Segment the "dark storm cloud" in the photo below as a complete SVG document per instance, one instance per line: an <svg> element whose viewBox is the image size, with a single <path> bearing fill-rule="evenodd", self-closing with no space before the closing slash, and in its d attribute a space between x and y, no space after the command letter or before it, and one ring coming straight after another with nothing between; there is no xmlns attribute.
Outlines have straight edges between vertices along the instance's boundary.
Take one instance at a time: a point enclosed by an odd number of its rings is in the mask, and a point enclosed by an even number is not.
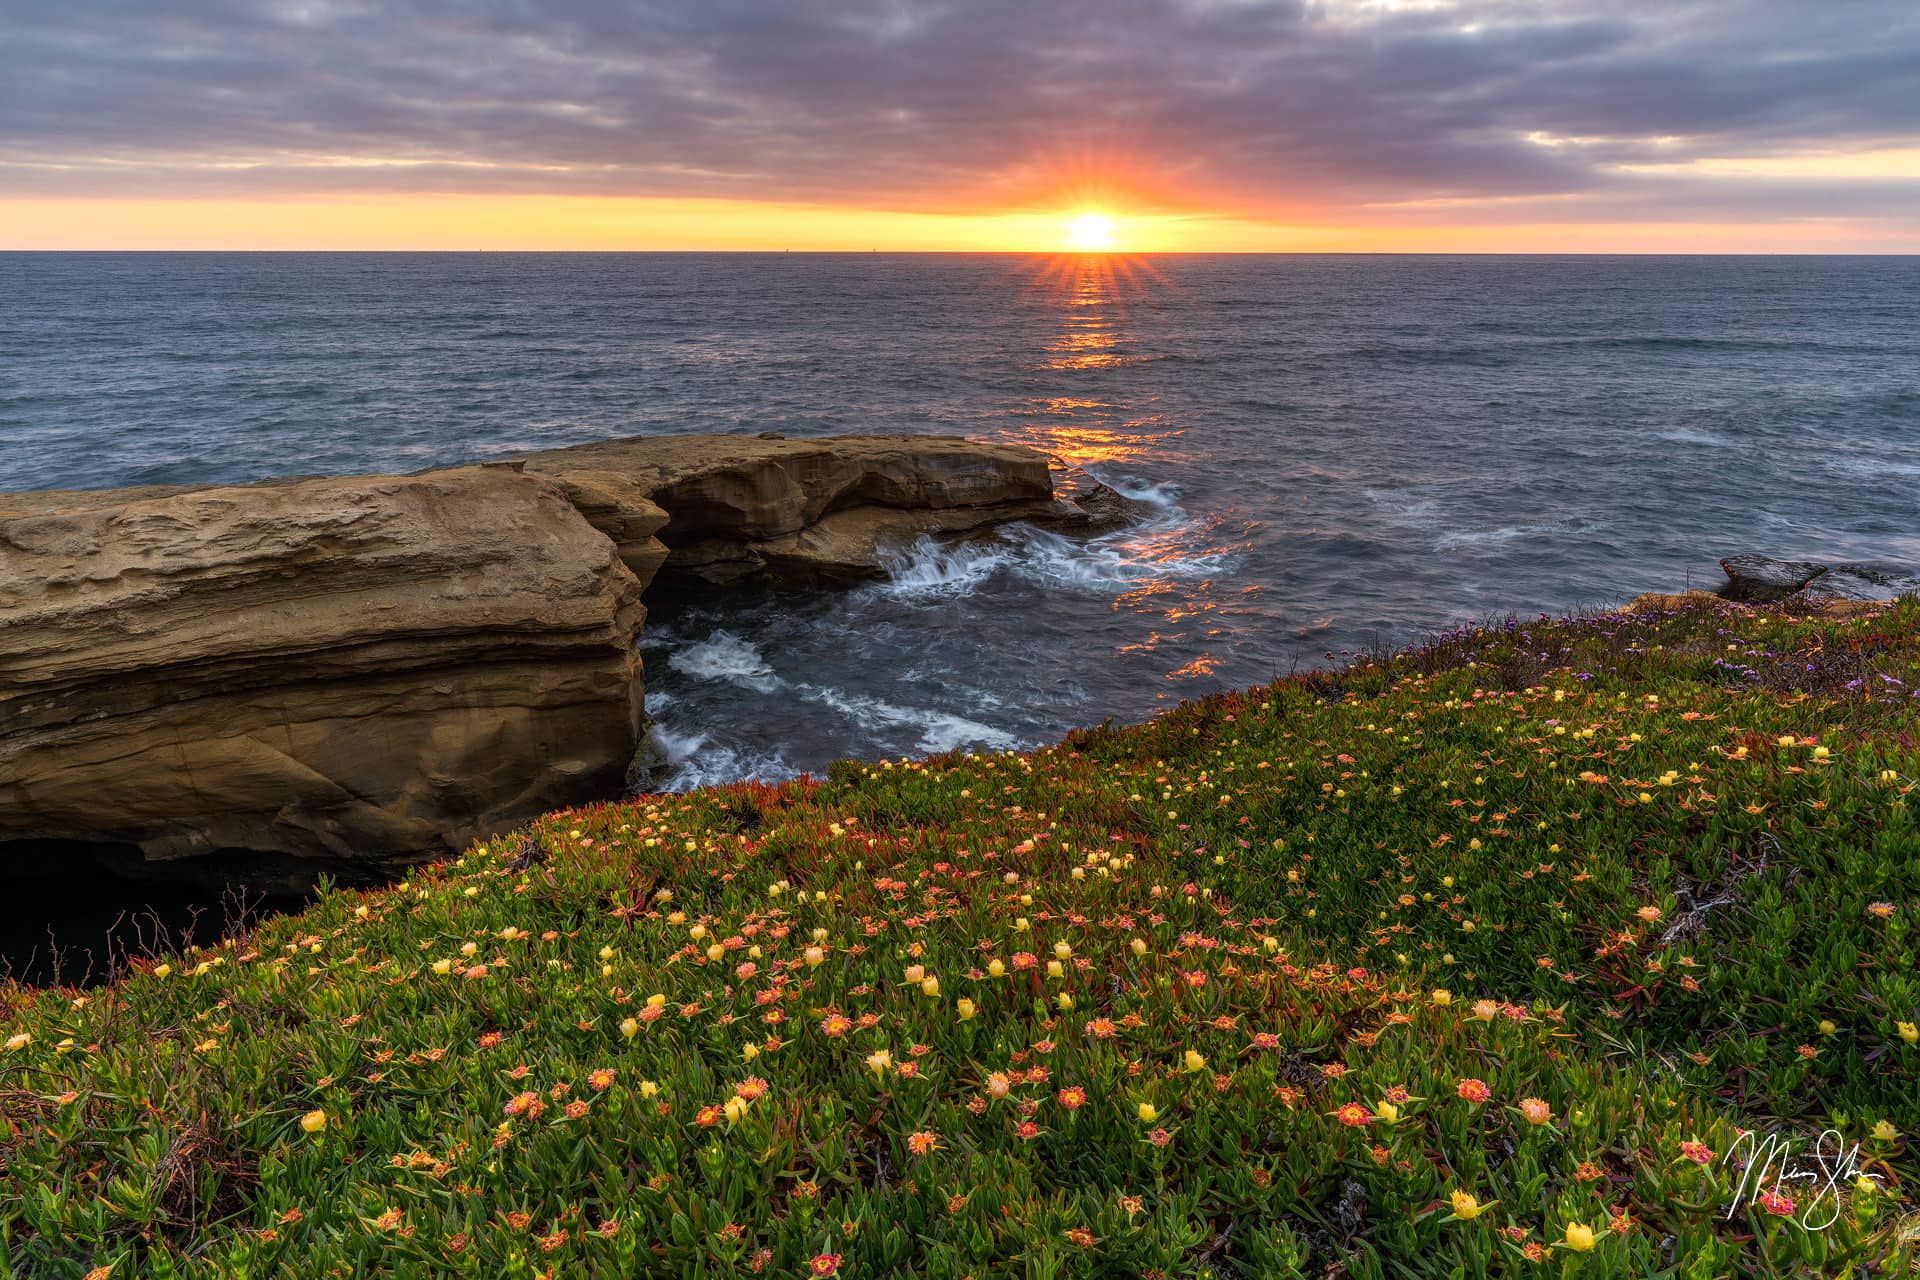
<svg viewBox="0 0 1920 1280"><path fill-rule="evenodd" d="M744 197L936 208L1053 201L1090 185L1151 201L1279 216L1410 202L1570 197L1541 207L1715 216L1830 216L1847 197L1817 183L1649 176L1618 166L1912 143L1920 134L1920 8L1910 0L1670 0L1603 4L1357 0L690 0L680 3L176 0L163 7L85 0L58 5L9 2L0 6L0 193L257 195L322 191L492 191ZM1898 215L1920 191L1901 182L1860 184L1858 216Z"/></svg>

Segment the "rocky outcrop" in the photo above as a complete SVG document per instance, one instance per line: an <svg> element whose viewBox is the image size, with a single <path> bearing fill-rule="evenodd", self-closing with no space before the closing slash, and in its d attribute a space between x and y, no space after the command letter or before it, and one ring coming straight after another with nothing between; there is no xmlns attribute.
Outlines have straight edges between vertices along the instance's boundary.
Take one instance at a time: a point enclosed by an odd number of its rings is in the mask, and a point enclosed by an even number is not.
<svg viewBox="0 0 1920 1280"><path fill-rule="evenodd" d="M1827 565L1813 562L1780 560L1756 554L1743 554L1720 561L1729 581L1720 592L1725 598L1750 603L1766 603L1804 592L1817 597L1860 601L1881 600L1920 590L1920 577L1902 568L1887 565L1843 564Z"/></svg>
<svg viewBox="0 0 1920 1280"><path fill-rule="evenodd" d="M84 838L135 844L150 858L242 849L336 858L457 851L478 836L545 809L617 791L641 720L634 640L643 619L639 582L555 485L503 469L474 468L406 478L382 477L136 495L123 502L101 493L77 508L34 494L0 503L0 842Z"/></svg>
<svg viewBox="0 0 1920 1280"><path fill-rule="evenodd" d="M1826 566L1809 562L1785 561L1754 554L1743 554L1719 561L1729 580L1721 592L1726 598L1744 602L1767 602L1798 593L1827 571Z"/></svg>
<svg viewBox="0 0 1920 1280"><path fill-rule="evenodd" d="M570 489L606 499L580 505L584 514L625 548L638 546L631 533L664 511L666 525L652 524L643 552L668 576L708 583L755 581L784 586L849 581L881 573L880 549L925 535L957 535L1016 520L1052 523L1076 519L1077 509L1055 499L1046 456L1024 448L982 444L952 437L878 436L807 439L691 435L614 440L526 455L513 461Z"/></svg>
<svg viewBox="0 0 1920 1280"><path fill-rule="evenodd" d="M644 724L638 650L642 590L658 573L701 581L825 582L880 573L880 548L924 534L962 533L1011 519L1072 519L1077 510L1054 500L1046 458L1032 451L920 436L795 440L695 436L614 441L413 476L297 480L227 488L162 488L0 495L0 867L72 840L131 846L153 859L235 850L333 861L443 855L554 807L618 794Z"/></svg>

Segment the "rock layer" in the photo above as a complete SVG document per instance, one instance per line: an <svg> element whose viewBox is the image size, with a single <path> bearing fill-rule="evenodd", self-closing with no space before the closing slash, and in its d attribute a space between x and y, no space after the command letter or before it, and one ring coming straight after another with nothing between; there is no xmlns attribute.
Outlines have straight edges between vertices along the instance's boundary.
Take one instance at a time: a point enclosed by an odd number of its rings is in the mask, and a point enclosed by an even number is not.
<svg viewBox="0 0 1920 1280"><path fill-rule="evenodd" d="M1076 509L1054 500L1046 458L1032 451L920 436L803 440L693 436L614 441L406 477L293 480L230 488L146 488L0 495L0 868L60 840L134 845L150 860L232 850L334 860L414 858L449 853L546 810L619 793L644 721L637 639L643 587L659 572L704 581L830 582L880 573L880 548L926 533L959 533L1011 519L1074 520Z"/></svg>
<svg viewBox="0 0 1920 1280"><path fill-rule="evenodd" d="M757 581L789 586L855 580L881 573L879 549L924 535L956 535L1015 520L1055 523L1075 518L1075 508L1055 500L1047 458L1031 450L952 438L901 435L802 439L692 435L614 440L526 455L514 461L567 487L605 497L601 505L580 504L584 514L624 548L636 546L630 530L647 524L655 511L667 513L666 525L652 524L644 553L668 576L710 583Z"/></svg>
<svg viewBox="0 0 1920 1280"><path fill-rule="evenodd" d="M135 843L151 858L234 848L336 858L457 851L473 838L535 812L617 790L641 719L634 640L643 619L639 582L552 483L484 467L407 478L381 477L177 492L117 502L104 493L77 509L38 499L0 501L0 841L79 838Z"/></svg>

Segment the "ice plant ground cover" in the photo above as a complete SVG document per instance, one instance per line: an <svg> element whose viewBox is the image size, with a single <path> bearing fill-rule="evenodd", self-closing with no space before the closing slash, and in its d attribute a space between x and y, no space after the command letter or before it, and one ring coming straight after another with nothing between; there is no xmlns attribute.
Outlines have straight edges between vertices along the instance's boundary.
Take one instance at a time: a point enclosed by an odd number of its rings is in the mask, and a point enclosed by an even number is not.
<svg viewBox="0 0 1920 1280"><path fill-rule="evenodd" d="M311 910L86 992L7 990L0 1060L0 1220L15 1276L1313 1276L1902 1274L1920 1125L1920 977L1916 973L1919 604L1846 615L1717 606L1503 626L1181 707L1142 727L1092 729L1041 752L837 767L824 782L724 788L561 813L382 892L328 892ZM1741 1168L1742 1128L1797 1144L1833 1128L1858 1160L1827 1183Z"/></svg>

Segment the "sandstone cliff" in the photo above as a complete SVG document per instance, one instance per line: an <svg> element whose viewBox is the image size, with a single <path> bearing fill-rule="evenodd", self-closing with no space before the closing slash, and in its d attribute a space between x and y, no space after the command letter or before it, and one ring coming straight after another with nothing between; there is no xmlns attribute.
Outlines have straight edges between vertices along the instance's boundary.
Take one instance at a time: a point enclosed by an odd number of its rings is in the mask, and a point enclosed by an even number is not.
<svg viewBox="0 0 1920 1280"><path fill-rule="evenodd" d="M505 470L471 469L410 478L382 477L193 491L46 511L46 503L0 502L0 591L0 839L122 840L157 858L230 848L347 858L457 850L474 837L543 809L617 791L640 719L634 638L643 619L639 583L555 486Z"/></svg>
<svg viewBox="0 0 1920 1280"><path fill-rule="evenodd" d="M294 480L231 488L160 488L0 495L0 869L30 842L70 840L134 844L150 859L226 850L371 860L441 855L552 808L618 794L641 728L641 592L658 571L707 582L839 580L878 572L877 549L891 539L974 529L1008 519L1073 518L1072 507L1055 502L1043 455L945 438L858 437L800 441L694 436L615 441L414 476Z"/></svg>
<svg viewBox="0 0 1920 1280"><path fill-rule="evenodd" d="M1055 499L1046 457L1029 449L982 444L957 438L902 435L808 439L690 435L614 440L527 455L518 460L529 472L547 475L568 489L587 518L613 538L645 581L659 565L669 575L716 583L756 580L783 586L854 580L880 572L878 548L924 535L958 534L1013 520L1072 521L1079 513Z"/></svg>

